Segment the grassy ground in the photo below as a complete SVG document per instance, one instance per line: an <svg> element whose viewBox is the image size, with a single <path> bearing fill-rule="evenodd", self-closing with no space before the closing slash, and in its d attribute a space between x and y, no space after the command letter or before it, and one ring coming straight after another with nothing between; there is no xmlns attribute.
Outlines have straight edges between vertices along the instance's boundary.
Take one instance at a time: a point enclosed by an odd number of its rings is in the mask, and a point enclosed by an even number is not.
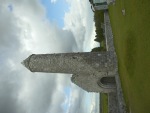
<svg viewBox="0 0 150 113"><path fill-rule="evenodd" d="M150 113L150 5L150 0L116 0L116 4L114 6L110 6L109 11L109 13L113 30L115 47L116 49L119 62L119 71L124 94L125 96L125 100L127 104L129 112L130 111L132 111L132 113ZM123 16L121 10L123 9L127 10L125 16Z"/></svg>
<svg viewBox="0 0 150 113"><path fill-rule="evenodd" d="M108 113L108 95L104 93L101 93L100 96L100 100L101 98L100 102L102 109L100 110L103 110L99 113Z"/></svg>

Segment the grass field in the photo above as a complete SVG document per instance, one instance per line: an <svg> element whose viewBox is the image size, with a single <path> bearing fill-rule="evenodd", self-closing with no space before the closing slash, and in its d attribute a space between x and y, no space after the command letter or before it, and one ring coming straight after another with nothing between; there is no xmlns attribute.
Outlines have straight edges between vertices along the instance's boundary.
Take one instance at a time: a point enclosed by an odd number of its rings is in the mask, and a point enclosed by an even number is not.
<svg viewBox="0 0 150 113"><path fill-rule="evenodd" d="M101 101L100 99L100 101L102 109L100 110L103 110L99 113L108 113L108 95L105 93L101 93L100 96Z"/></svg>
<svg viewBox="0 0 150 113"><path fill-rule="evenodd" d="M116 0L116 4L114 6L110 6L109 11L114 37L114 41L117 54L119 62L119 71L122 85L123 91L128 108L128 110L132 112L133 113L150 113L150 0ZM125 16L122 15L122 9L126 10Z"/></svg>

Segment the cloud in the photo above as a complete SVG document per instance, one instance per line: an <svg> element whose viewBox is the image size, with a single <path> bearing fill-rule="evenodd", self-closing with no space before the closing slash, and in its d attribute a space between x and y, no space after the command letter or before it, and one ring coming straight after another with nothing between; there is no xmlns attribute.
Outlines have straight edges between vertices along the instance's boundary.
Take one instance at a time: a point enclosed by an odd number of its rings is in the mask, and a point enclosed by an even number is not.
<svg viewBox="0 0 150 113"><path fill-rule="evenodd" d="M1 35L0 42L0 61L2 66L0 68L1 73L0 78L0 101L0 112L3 113L20 113L20 112L24 113L28 112L29 113L44 113L52 111L56 113L61 111L63 112L61 105L65 100L65 95L62 87L68 86L70 83L70 76L66 77L63 74L61 77L54 74L47 74L31 73L22 66L21 66L20 62L32 53L41 53L62 52L73 51L73 46L76 50L76 44L74 40L73 36L71 32L67 30L61 30L55 25L51 23L47 20L45 16L45 12L43 8L37 0L33 0L31 3L29 0L23 1L18 1L14 0L10 1L14 8L11 12L7 7L10 3L9 1L2 2L0 5L0 31ZM36 13L35 8L37 11Z"/></svg>
<svg viewBox="0 0 150 113"><path fill-rule="evenodd" d="M60 83L56 82L58 81L56 80L61 78L56 78L57 75L43 74L34 74L24 78L21 90L18 97L19 97L19 103L25 107L23 108L28 108L28 112L37 113L41 113L54 112L59 113L59 111L62 111L63 113L63 110L61 106L61 103L63 103L65 95L62 88L60 89L59 87L61 84L63 88L64 87L65 86Z"/></svg>
<svg viewBox="0 0 150 113"><path fill-rule="evenodd" d="M86 109L82 108L82 101L84 100L83 96L84 98L85 91L81 90L78 86L77 88L76 85L72 84L72 89L68 102L68 108L66 112L67 113L71 113L83 111Z"/></svg>
<svg viewBox="0 0 150 113"><path fill-rule="evenodd" d="M74 85L71 85L70 78L71 75L55 74L35 73L31 73L20 64L20 62L33 53L56 53L63 52L80 51L84 51L86 47L89 42L93 37L94 28L93 25L94 25L89 18L92 18L92 14L83 13L89 11L88 7L82 4L88 5L86 0L82 1L80 5L77 0L68 1L70 4L70 10L65 16L65 27L62 29L58 27L55 23L53 23L46 18L46 10L41 4L39 0L4 0L0 0L0 35L1 33L0 42L0 61L1 65L0 70L1 74L0 75L0 113L58 113L62 113L66 111L63 107L64 102L68 102L68 113L70 112L75 113L76 109L80 107L79 111L82 112L86 110L84 104L86 98L83 98L86 92L82 90L78 87ZM70 96L67 98L64 89L69 86L71 90ZM9 7L10 3L13 8L14 9L10 11ZM75 11L75 6L80 9L79 12ZM84 7L81 10L81 4ZM92 47L90 46L87 50Z"/></svg>
<svg viewBox="0 0 150 113"><path fill-rule="evenodd" d="M99 95L97 93L96 95L92 95L91 98L91 104L90 109L90 113L99 113Z"/></svg>
<svg viewBox="0 0 150 113"><path fill-rule="evenodd" d="M93 21L93 13L90 8L90 4L88 0L81 0L83 1L75 0L66 0L69 5L70 5L69 12L66 12L65 14L64 21L65 25L64 29L68 29L71 30L74 36L77 43L77 45L81 52L82 51L91 51L92 48L96 46L98 46L98 44L94 42L95 34L95 25Z"/></svg>
<svg viewBox="0 0 150 113"><path fill-rule="evenodd" d="M51 0L51 3L56 3L58 1L56 0Z"/></svg>

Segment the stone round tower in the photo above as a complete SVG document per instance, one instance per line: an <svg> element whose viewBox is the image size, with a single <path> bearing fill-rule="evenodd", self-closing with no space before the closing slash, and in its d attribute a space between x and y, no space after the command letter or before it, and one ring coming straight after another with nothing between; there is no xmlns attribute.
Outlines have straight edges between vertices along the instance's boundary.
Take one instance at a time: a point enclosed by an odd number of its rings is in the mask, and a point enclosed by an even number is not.
<svg viewBox="0 0 150 113"><path fill-rule="evenodd" d="M37 72L56 73L60 73L73 74L73 75L71 79L75 84L89 92L106 92L106 93L110 92L115 91L115 66L113 61L113 57L110 56L114 53L110 52L92 52L94 53L88 52L83 52L81 53L69 53L49 54L33 54L23 61L23 64L32 72Z"/></svg>

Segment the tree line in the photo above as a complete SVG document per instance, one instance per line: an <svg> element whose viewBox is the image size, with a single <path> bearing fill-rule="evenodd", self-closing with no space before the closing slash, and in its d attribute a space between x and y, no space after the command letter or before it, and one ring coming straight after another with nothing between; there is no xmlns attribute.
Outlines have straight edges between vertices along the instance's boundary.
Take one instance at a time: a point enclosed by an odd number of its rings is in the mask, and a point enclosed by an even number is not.
<svg viewBox="0 0 150 113"><path fill-rule="evenodd" d="M105 51L106 51L105 43L104 30L104 11L101 10L97 11L97 9L94 13L94 19L96 30L95 29L96 35L94 41L98 42L102 45L99 47L94 48L93 47L92 52Z"/></svg>

